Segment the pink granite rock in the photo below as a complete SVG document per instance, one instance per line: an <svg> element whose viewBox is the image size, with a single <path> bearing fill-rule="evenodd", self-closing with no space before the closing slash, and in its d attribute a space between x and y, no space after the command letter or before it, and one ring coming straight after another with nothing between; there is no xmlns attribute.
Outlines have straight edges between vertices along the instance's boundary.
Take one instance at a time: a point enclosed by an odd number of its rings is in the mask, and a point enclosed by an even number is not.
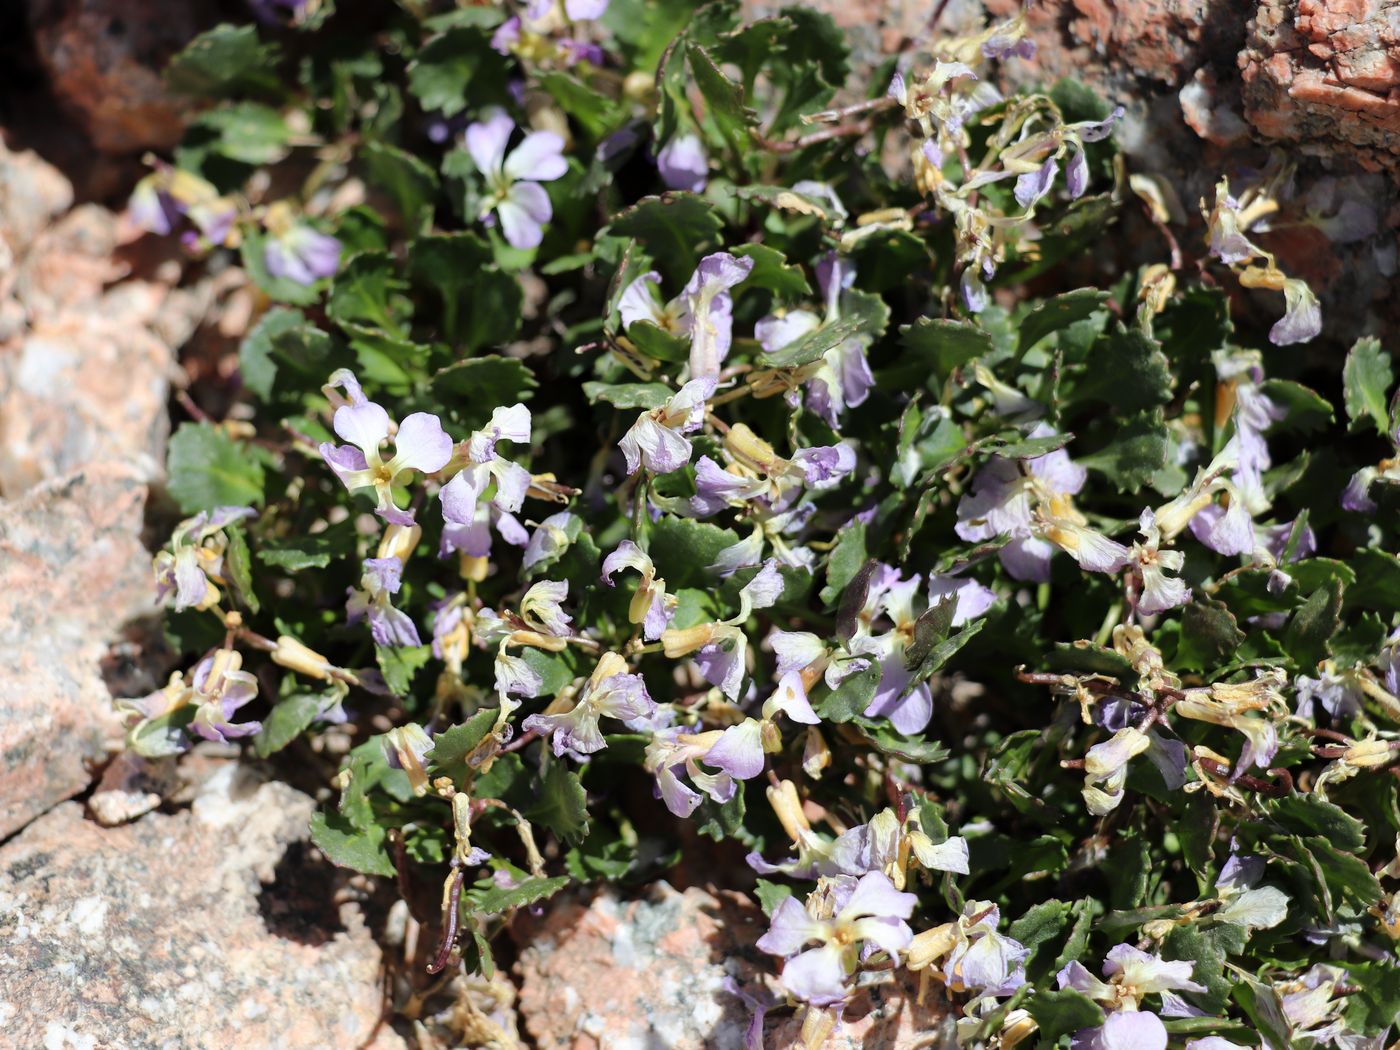
<svg viewBox="0 0 1400 1050"><path fill-rule="evenodd" d="M149 814L132 824L108 830L84 819L81 806L68 802L33 823L0 851L0 1044L8 1046L248 1048L405 1047L382 1019L381 955L353 898L305 840L314 800L282 783L260 783L246 768L230 765L211 777L189 810L173 815Z"/></svg>
<svg viewBox="0 0 1400 1050"><path fill-rule="evenodd" d="M153 595L149 555L139 541L146 487L121 463L98 463L67 477L42 484L19 499L0 502L0 799L0 836L8 834L61 801L86 788L93 777L90 768L120 742L122 730L99 670L108 645L125 621L151 611Z"/></svg>
<svg viewBox="0 0 1400 1050"><path fill-rule="evenodd" d="M541 1050L740 1050L753 1011L726 987L728 978L754 998L777 1000L780 962L752 947L769 925L761 910L743 894L689 888L682 892L658 882L646 900L623 900L606 888L590 898L565 897L549 904L541 917L520 916L513 931L522 948L517 968L521 988L518 1009L528 1032ZM922 1005L917 1002L917 978L880 977L853 997L845 1021L827 1037L826 1050L909 1050L926 1044L948 1014L935 992ZM801 1023L789 1009L769 1013L763 1045L770 1050L798 1050Z"/></svg>

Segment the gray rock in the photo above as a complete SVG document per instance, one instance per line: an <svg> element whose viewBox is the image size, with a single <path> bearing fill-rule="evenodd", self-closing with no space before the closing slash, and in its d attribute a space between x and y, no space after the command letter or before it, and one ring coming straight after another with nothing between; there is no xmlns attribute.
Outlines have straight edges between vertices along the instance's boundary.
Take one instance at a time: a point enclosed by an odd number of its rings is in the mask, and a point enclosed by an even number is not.
<svg viewBox="0 0 1400 1050"><path fill-rule="evenodd" d="M315 802L283 783L262 783L244 767L229 763L210 777L189 810L173 815L153 813L120 828L103 828L86 819L78 803L66 803L32 823L0 852L0 1044L19 1047L188 1048L402 1048L404 1044L382 1021L381 952L370 935L357 902L336 890L341 879L307 843L307 823Z"/></svg>

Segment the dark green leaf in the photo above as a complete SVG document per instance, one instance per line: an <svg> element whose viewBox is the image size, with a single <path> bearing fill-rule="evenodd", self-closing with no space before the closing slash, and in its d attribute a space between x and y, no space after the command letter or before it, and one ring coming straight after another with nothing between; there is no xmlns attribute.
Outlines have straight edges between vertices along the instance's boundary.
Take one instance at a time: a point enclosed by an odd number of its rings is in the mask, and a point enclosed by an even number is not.
<svg viewBox="0 0 1400 1050"><path fill-rule="evenodd" d="M1317 588L1302 607L1294 614L1285 631L1283 641L1285 648L1302 670L1310 671L1329 651L1328 642L1339 627L1343 590L1341 580L1333 579L1329 583Z"/></svg>
<svg viewBox="0 0 1400 1050"><path fill-rule="evenodd" d="M567 843L581 842L587 832L589 822L586 793L577 775L561 762L555 761L550 766L540 786L538 804L527 812L529 819L548 828Z"/></svg>
<svg viewBox="0 0 1400 1050"><path fill-rule="evenodd" d="M1235 617L1223 602L1209 598L1198 598L1185 607L1182 613L1181 640L1178 649L1175 663L1177 667L1194 670L1206 670L1220 666L1228 662L1245 639L1245 634L1239 628Z"/></svg>
<svg viewBox="0 0 1400 1050"><path fill-rule="evenodd" d="M1094 314L1110 298L1109 293L1097 289L1083 288L1050 298L1029 312L1019 325L1018 353L1023 354L1046 337Z"/></svg>
<svg viewBox="0 0 1400 1050"><path fill-rule="evenodd" d="M312 816L310 834L313 842L333 864L370 875L391 876L395 874L395 868L386 848L387 838L386 831L375 823L359 829L338 812L318 812Z"/></svg>
<svg viewBox="0 0 1400 1050"><path fill-rule="evenodd" d="M430 646L407 647L376 646L376 659L385 681L386 686L393 695L404 698L409 695L411 684L418 670L426 664L432 653Z"/></svg>
<svg viewBox="0 0 1400 1050"><path fill-rule="evenodd" d="M184 513L191 514L224 506L256 506L262 504L264 477L262 461L243 444L228 436L226 432L208 423L182 423L170 440L166 466L169 490Z"/></svg>
<svg viewBox="0 0 1400 1050"><path fill-rule="evenodd" d="M201 34L172 59L166 71L166 83L175 93L209 98L237 96L246 93L267 96L278 96L285 90L276 70L279 54L276 45L260 40L255 26L222 24Z"/></svg>
<svg viewBox="0 0 1400 1050"><path fill-rule="evenodd" d="M261 731L253 738L254 749L259 758L264 758L284 748L309 727L322 709L322 705L330 699L330 694L310 693L296 693L285 697L275 704L267 717L263 719Z"/></svg>
<svg viewBox="0 0 1400 1050"><path fill-rule="evenodd" d="M1352 428L1364 420L1370 419L1380 434L1386 435L1388 426L1388 392L1394 378L1389 354L1383 350L1378 339L1369 336L1358 339L1347 355L1343 370L1343 378L1345 406Z"/></svg>

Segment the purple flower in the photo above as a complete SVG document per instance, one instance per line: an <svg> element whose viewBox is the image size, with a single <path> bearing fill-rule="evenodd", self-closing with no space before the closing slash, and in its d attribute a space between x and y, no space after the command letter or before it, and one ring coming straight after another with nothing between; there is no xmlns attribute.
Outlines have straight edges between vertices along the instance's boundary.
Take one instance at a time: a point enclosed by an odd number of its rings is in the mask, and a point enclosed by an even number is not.
<svg viewBox="0 0 1400 1050"><path fill-rule="evenodd" d="M854 470L856 463L856 455L849 445L843 444L831 446L814 447L799 449L792 457L794 463L801 469L806 484L812 488L824 489L833 487Z"/></svg>
<svg viewBox="0 0 1400 1050"><path fill-rule="evenodd" d="M182 212L181 208L165 187L166 179L161 171L143 177L134 188L128 204L128 215L133 224L142 229L161 236L169 235L178 224Z"/></svg>
<svg viewBox="0 0 1400 1050"><path fill-rule="evenodd" d="M309 286L321 279L332 277L338 268L342 248L340 240L319 232L304 223L295 223L283 233L268 239L264 247L264 263L269 273L276 278L287 279L304 286Z"/></svg>
<svg viewBox="0 0 1400 1050"><path fill-rule="evenodd" d="M1166 1050L1168 1036L1162 1021L1154 1014L1136 1011L1111 1013L1101 1027L1080 1030L1072 1036L1071 1050Z"/></svg>
<svg viewBox="0 0 1400 1050"><path fill-rule="evenodd" d="M995 592L972 579L953 575L931 574L928 580L928 592L930 606L936 605L940 600L950 595L954 596L957 602L951 626L956 628L984 615L998 600Z"/></svg>
<svg viewBox="0 0 1400 1050"><path fill-rule="evenodd" d="M393 501L392 488L402 475L411 470L432 474L443 468L451 458L453 444L436 416L426 413L413 413L403 420L394 436L395 455L386 462L381 456L380 447L388 438L392 424L386 411L379 405L366 399L352 373L342 369L332 375L329 386L346 385L350 401L337 408L333 418L334 432L350 444L337 446L327 442L319 446L320 453L348 490L366 487L374 487L377 495L376 513L392 524L412 525L414 519L410 512L397 509Z"/></svg>
<svg viewBox="0 0 1400 1050"><path fill-rule="evenodd" d="M391 605L391 596L400 590L403 564L396 557L369 559L365 560L360 589L349 588L347 606L348 622L355 623L367 616L375 644L381 646L417 647L421 642L413 621L406 614Z"/></svg>
<svg viewBox="0 0 1400 1050"><path fill-rule="evenodd" d="M755 943L760 950L787 958L782 975L783 988L797 998L815 1005L828 1005L842 1001L847 995L846 979L857 967L862 955L882 950L896 960L909 945L913 935L907 922L918 899L913 894L898 892L885 874L871 871L857 880L838 876L830 893L831 918L817 918L792 896L783 900L773 914L769 931ZM811 941L820 942L818 947L802 950Z"/></svg>
<svg viewBox="0 0 1400 1050"><path fill-rule="evenodd" d="M918 576L903 580L896 569L882 565L871 583L860 619L862 627L846 646L852 654L873 658L880 666L882 674L871 701L863 712L865 718L887 717L898 732L908 735L916 734L925 728L932 715L932 691L927 681L912 685L914 675L905 664L905 652L919 614L914 607L914 599L920 585ZM883 616L893 623L892 629L876 636L870 626Z"/></svg>
<svg viewBox="0 0 1400 1050"><path fill-rule="evenodd" d="M732 341L732 300L730 289L745 280L753 268L753 260L721 252L710 254L702 259L680 296L663 305L658 304L652 287L660 284L660 276L654 272L643 274L630 283L619 299L618 308L624 327L639 322L649 322L672 334L690 337L690 379L717 378Z"/></svg>
<svg viewBox="0 0 1400 1050"><path fill-rule="evenodd" d="M1019 176L1015 185L1014 195L1018 203L1024 208L1029 208L1050 192L1059 169L1056 159L1052 155L1037 169Z"/></svg>
<svg viewBox="0 0 1400 1050"><path fill-rule="evenodd" d="M770 485L765 479L748 477L724 469L707 456L703 456L696 462L695 495L690 502L691 512L698 517L709 517L731 504L742 504L766 495L770 490Z"/></svg>
<svg viewBox="0 0 1400 1050"><path fill-rule="evenodd" d="M620 446L625 458L629 475L634 474L643 466L655 473L668 473L687 465L691 454L691 445L684 435L698 431L703 424L706 400L715 392L714 378L696 378L687 383L661 407L642 413L621 440Z"/></svg>
<svg viewBox="0 0 1400 1050"><path fill-rule="evenodd" d="M1228 507L1213 503L1201 509L1190 521L1191 532L1202 544L1219 554L1233 556L1252 552L1254 548L1254 526L1253 521L1242 499L1232 498Z"/></svg>
<svg viewBox="0 0 1400 1050"><path fill-rule="evenodd" d="M733 798L736 788L732 777L726 772L709 773L701 769L699 763L722 735L719 731L694 734L675 729L664 729L655 733L646 750L645 768L656 776L656 793L674 816L689 817L701 801L701 794L682 781L678 773L682 773L715 802L722 804Z"/></svg>
<svg viewBox="0 0 1400 1050"><path fill-rule="evenodd" d="M658 170L663 183L670 189L700 193L705 189L708 178L708 168L707 157L700 138L693 134L681 134L673 137L659 152L656 159Z"/></svg>
<svg viewBox="0 0 1400 1050"><path fill-rule="evenodd" d="M971 992L978 996L1008 996L1025 984L1024 962L1030 952L1017 941L997 932L1000 919L999 907L987 901L967 901L960 916L954 924L921 933L910 950L911 958L923 955L922 940L933 941L932 960L945 956L942 967L945 982L950 990L960 993Z"/></svg>
<svg viewBox="0 0 1400 1050"><path fill-rule="evenodd" d="M153 561L158 601L164 603L173 596L172 607L177 611L189 608L207 609L221 600L216 583L224 582L224 555L228 541L221 531L231 523L256 516L251 508L225 506L202 512L180 523L171 535L170 550L159 551Z"/></svg>
<svg viewBox="0 0 1400 1050"><path fill-rule="evenodd" d="M517 249L537 248L543 238L542 225L552 217L552 207L548 196L540 183L556 180L567 172L567 163L562 154L565 141L552 131L530 132L507 156L506 147L516 126L506 114L496 110L485 121L469 125L465 134L467 148L476 166L488 183L488 191L480 215L483 219L493 210L498 217L507 242Z"/></svg>

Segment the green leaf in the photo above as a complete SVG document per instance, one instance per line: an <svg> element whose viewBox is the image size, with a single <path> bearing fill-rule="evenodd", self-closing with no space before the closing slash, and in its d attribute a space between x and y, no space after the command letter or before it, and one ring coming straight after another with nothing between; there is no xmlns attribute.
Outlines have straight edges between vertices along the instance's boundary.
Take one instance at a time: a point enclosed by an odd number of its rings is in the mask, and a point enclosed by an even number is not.
<svg viewBox="0 0 1400 1050"><path fill-rule="evenodd" d="M225 574L229 580L235 596L255 615L260 609L260 602L255 592L251 572L251 556L245 532L240 526L230 526L224 530L228 543L224 559Z"/></svg>
<svg viewBox="0 0 1400 1050"><path fill-rule="evenodd" d="M395 868L387 850L387 832L376 823L360 829L338 812L318 812L312 816L310 831L312 841L333 864L369 875L394 876Z"/></svg>
<svg viewBox="0 0 1400 1050"><path fill-rule="evenodd" d="M1031 953L1026 962L1028 969L1037 969L1037 961L1046 953L1039 950L1043 944L1054 950L1058 948L1062 940L1061 934L1068 923L1072 910L1072 904L1058 899L1050 899L1033 906L1010 924L1008 935Z"/></svg>
<svg viewBox="0 0 1400 1050"><path fill-rule="evenodd" d="M326 314L340 325L361 325L400 337L402 332L390 301L392 295L402 289L402 283L394 276L393 262L388 252L361 252L344 261L334 280Z"/></svg>
<svg viewBox="0 0 1400 1050"><path fill-rule="evenodd" d="M1090 316L1102 308L1110 297L1109 293L1097 289L1083 288L1056 296L1046 300L1032 310L1020 323L1018 344L1018 353L1022 355L1046 337Z"/></svg>
<svg viewBox="0 0 1400 1050"><path fill-rule="evenodd" d="M658 574L674 587L712 587L715 581L709 568L716 560L721 551L738 541L734 531L696 520L667 516L658 521L652 529L649 552L658 568Z"/></svg>
<svg viewBox="0 0 1400 1050"><path fill-rule="evenodd" d="M696 85L706 105L707 113L719 131L724 142L736 157L742 157L750 144L749 130L757 126L757 114L745 105L743 88L727 79L706 49L693 42L686 44L687 59Z"/></svg>
<svg viewBox="0 0 1400 1050"><path fill-rule="evenodd" d="M176 755L188 750L190 739L186 731L198 710L196 704L185 704L154 719L140 723L128 736L128 746L137 754L146 758L162 758Z"/></svg>
<svg viewBox="0 0 1400 1050"><path fill-rule="evenodd" d="M846 678L823 700L817 706L817 711L823 720L837 723L848 722L861 716L872 700L883 674L882 669L877 664Z"/></svg>
<svg viewBox="0 0 1400 1050"><path fill-rule="evenodd" d="M881 331L888 316L888 309L879 298L871 297L884 311L883 316L873 318L867 315L846 314L807 333L775 352L763 355L761 362L764 367L775 368L795 368L815 361L831 350L850 339L870 334L873 321Z"/></svg>
<svg viewBox="0 0 1400 1050"><path fill-rule="evenodd" d="M173 58L166 70L166 84L174 93L206 98L233 97L247 94L277 96L284 93L284 84L276 72L279 55L277 45L260 40L255 26L222 24L199 35L182 51Z"/></svg>
<svg viewBox="0 0 1400 1050"><path fill-rule="evenodd" d="M1339 851L1327 838L1312 836L1298 841L1316 861L1329 889L1338 900L1347 902L1361 909L1371 907L1381 900L1383 892L1377 879L1365 861L1351 853Z"/></svg>
<svg viewBox="0 0 1400 1050"><path fill-rule="evenodd" d="M300 311L278 307L267 312L244 339L240 347L240 374L246 386L265 401L272 399L281 386L291 385L278 380L284 369L290 370L294 375L307 377L313 389L321 384L332 369L328 362L332 351L332 338L306 320Z"/></svg>
<svg viewBox="0 0 1400 1050"><path fill-rule="evenodd" d="M827 561L826 570L826 585L819 595L824 606L830 608L836 603L845 587L854 577L868 558L866 543L866 524L858 521L851 526L841 531Z"/></svg>
<svg viewBox="0 0 1400 1050"><path fill-rule="evenodd" d="M1289 431L1308 433L1324 429L1335 418L1332 404L1315 391L1301 384L1289 380L1271 379L1261 385L1262 390L1276 406L1282 407L1286 413L1283 419L1274 423L1274 432Z"/></svg>
<svg viewBox="0 0 1400 1050"><path fill-rule="evenodd" d="M208 129L218 137L208 148L229 159L251 165L266 165L275 163L285 157L292 132L278 111L272 107L252 102L242 102L224 106L201 115L193 125L198 128Z"/></svg>
<svg viewBox="0 0 1400 1050"><path fill-rule="evenodd" d="M592 402L604 402L620 409L635 410L652 410L664 404L675 392L663 383L636 383L610 384L599 382L587 382L583 384L585 396Z"/></svg>
<svg viewBox="0 0 1400 1050"><path fill-rule="evenodd" d="M493 880L484 880L476 884L469 892L469 899L477 911L489 915L501 914L510 910L528 906L552 896L570 883L568 875L549 878L526 877L508 888L503 888Z"/></svg>
<svg viewBox="0 0 1400 1050"><path fill-rule="evenodd" d="M891 368L880 371L881 380L905 386L922 385L932 379L939 383L946 380L956 368L993 351L994 345L989 334L968 322L923 317L899 330L903 354Z"/></svg>
<svg viewBox="0 0 1400 1050"><path fill-rule="evenodd" d="M689 340L672 334L651 322L644 320L636 320L625 329L628 337L643 354L654 359L674 363L688 361L690 346Z"/></svg>
<svg viewBox="0 0 1400 1050"><path fill-rule="evenodd" d="M1207 670L1226 664L1247 637L1239 628L1236 619L1224 602L1210 598L1197 598L1185 607L1182 613L1181 639L1174 666L1192 670Z"/></svg>
<svg viewBox="0 0 1400 1050"><path fill-rule="evenodd" d="M490 355L460 361L437 372L431 382L433 392L448 408L450 415L475 430L486 425L495 407L513 404L530 399L539 383L528 366L521 360L497 355Z"/></svg>
<svg viewBox="0 0 1400 1050"><path fill-rule="evenodd" d="M1138 676L1130 661L1115 650L1083 640L1070 643L1056 642L1047 660L1047 666L1053 670L1084 674L1096 674L1110 676L1123 684L1131 686L1136 683Z"/></svg>
<svg viewBox="0 0 1400 1050"><path fill-rule="evenodd" d="M760 878L756 882L754 893L758 899L764 914L771 918L778 905L784 900L793 896L794 891L791 886L773 882Z"/></svg>
<svg viewBox="0 0 1400 1050"><path fill-rule="evenodd" d="M209 423L186 423L180 425L169 442L166 467L169 491L186 515L223 506L257 506L263 503L264 472L261 459L222 430Z"/></svg>
<svg viewBox="0 0 1400 1050"><path fill-rule="evenodd" d="M1167 403L1171 398L1173 379L1168 362L1157 341L1139 329L1127 329L1119 322L1111 332L1095 343L1085 362L1083 377L1075 388L1075 397L1101 401L1110 405L1117 412L1132 412Z"/></svg>
<svg viewBox="0 0 1400 1050"><path fill-rule="evenodd" d="M407 69L408 89L426 112L438 112L449 118L465 109L469 102L478 107L491 100L498 100L505 86L506 61L489 47L489 38L478 28L457 25L427 40Z"/></svg>
<svg viewBox="0 0 1400 1050"><path fill-rule="evenodd" d="M539 86L553 97L563 111L576 120L593 140L600 139L619 126L625 118L625 112L614 100L590 87L572 73L556 71L540 74L538 80Z"/></svg>
<svg viewBox="0 0 1400 1050"><path fill-rule="evenodd" d="M745 281L746 286L766 289L785 299L797 299L811 294L811 289L800 267L788 263L785 256L777 250L762 244L746 244L734 249L731 253L736 257L753 259L754 265Z"/></svg>
<svg viewBox="0 0 1400 1050"><path fill-rule="evenodd" d="M378 141L366 143L359 154L364 163L369 181L387 191L393 199L409 231L416 231L430 217L438 188L438 177L436 172L418 157L391 145Z"/></svg>
<svg viewBox="0 0 1400 1050"><path fill-rule="evenodd" d="M1400 608L1400 557L1378 548L1366 548L1355 551L1350 558L1350 564L1356 575L1355 582L1348 585L1345 594L1346 605L1379 610L1384 613L1392 613Z"/></svg>
<svg viewBox="0 0 1400 1050"><path fill-rule="evenodd" d="M262 729L253 739L255 753L262 759L284 748L305 731L316 718L322 707L323 702L333 694L327 693L296 693L281 699L262 722Z"/></svg>
<svg viewBox="0 0 1400 1050"><path fill-rule="evenodd" d="M1361 421L1369 419L1381 435L1386 435L1388 427L1388 392L1394 378L1389 354L1384 351L1378 339L1368 336L1357 340L1347 355L1343 370L1344 401L1351 428L1355 428Z"/></svg>
<svg viewBox="0 0 1400 1050"><path fill-rule="evenodd" d="M1317 588L1302 607L1295 613L1284 632L1283 643L1286 650L1301 669L1309 671L1329 653L1328 642L1340 626L1343 586L1341 580L1333 578L1326 584Z"/></svg>
<svg viewBox="0 0 1400 1050"><path fill-rule="evenodd" d="M609 227L610 232L618 236L635 238L655 260L672 284L678 289L689 279L704 248L716 242L723 227L723 222L710 203L695 194L676 191L656 196L646 197L614 218Z"/></svg>
<svg viewBox="0 0 1400 1050"><path fill-rule="evenodd" d="M532 648L522 651L521 657L542 679L539 695L543 697L556 696L578 676L574 655L568 652L555 654Z"/></svg>
<svg viewBox="0 0 1400 1050"><path fill-rule="evenodd" d="M469 353L481 347L502 345L515 338L519 328L523 301L523 292L517 279L497 266L490 246L473 233L458 232L446 234L427 234L417 237L409 247L408 270L415 283L434 288L443 306L443 336Z"/></svg>
<svg viewBox="0 0 1400 1050"><path fill-rule="evenodd" d="M1166 465L1169 444L1168 433L1161 410L1139 413L1116 422L1113 438L1106 448L1094 454L1080 458L1079 462L1106 475L1120 491L1135 492L1149 484L1154 474Z"/></svg>
<svg viewBox="0 0 1400 1050"><path fill-rule="evenodd" d="M483 741L495 724L500 713L498 708L485 708L472 715L466 722L438 733L433 739L433 747L426 756L432 765L435 774L450 777L459 784L467 773L466 757Z"/></svg>
<svg viewBox="0 0 1400 1050"><path fill-rule="evenodd" d="M526 812L527 818L548 828L567 843L576 844L586 836L588 827L587 797L578 775L561 762L556 761L551 764L540 786L538 804Z"/></svg>
<svg viewBox="0 0 1400 1050"><path fill-rule="evenodd" d="M1359 853L1364 846L1366 838L1364 824L1336 805L1315 794L1294 793L1263 803L1269 816L1287 831L1304 836L1320 836L1326 838L1336 849L1351 853Z"/></svg>
<svg viewBox="0 0 1400 1050"><path fill-rule="evenodd" d="M1081 992L1069 988L1060 990L1038 989L1022 1004L1038 1024L1041 1046L1053 1046L1060 1038L1084 1028L1091 1028L1103 1024L1104 1014L1100 1006Z"/></svg>
<svg viewBox="0 0 1400 1050"><path fill-rule="evenodd" d="M1070 962L1080 960L1086 952L1096 910L1095 901L1090 898L1081 898L1072 905L1073 923L1069 934L1066 938L1060 953L1050 968L1051 972L1057 972Z"/></svg>
<svg viewBox="0 0 1400 1050"><path fill-rule="evenodd" d="M376 660L385 680L386 687L395 696L404 697L409 694L411 683L418 670L423 667L431 656L432 651L430 646L376 646Z"/></svg>
<svg viewBox="0 0 1400 1050"><path fill-rule="evenodd" d="M266 542L260 545L256 556L261 562L289 573L295 573L314 568L324 568L334 561L348 557L353 551L356 537L353 523L348 521L331 526L320 533L298 535L282 540Z"/></svg>

